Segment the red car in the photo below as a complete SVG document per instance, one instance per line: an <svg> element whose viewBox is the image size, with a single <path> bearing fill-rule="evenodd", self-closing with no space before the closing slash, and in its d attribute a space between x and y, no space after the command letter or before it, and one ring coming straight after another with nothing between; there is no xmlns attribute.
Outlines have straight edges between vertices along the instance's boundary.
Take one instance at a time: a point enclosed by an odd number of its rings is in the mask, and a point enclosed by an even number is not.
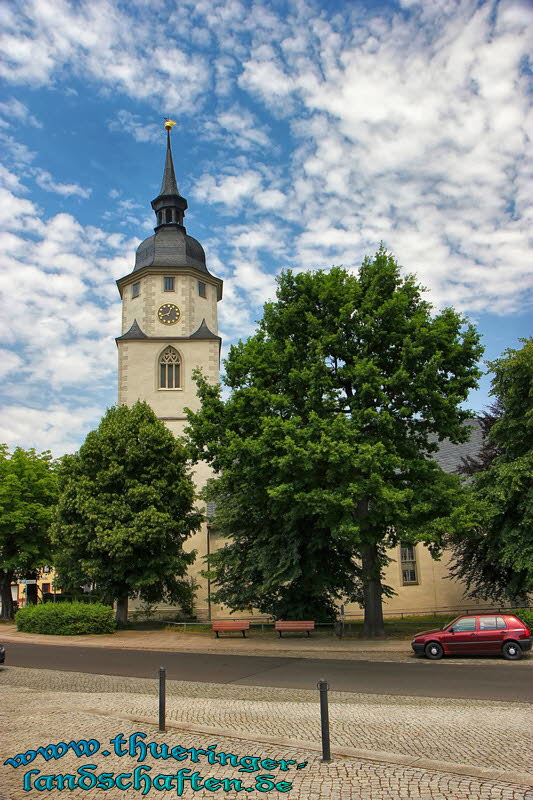
<svg viewBox="0 0 533 800"><path fill-rule="evenodd" d="M447 655L479 655L500 654L509 660L519 660L525 651L530 650L532 645L531 632L527 625L517 616L510 614L479 614L458 617L442 628L417 634L412 641L412 648L417 655L424 655L428 658L435 660Z"/></svg>

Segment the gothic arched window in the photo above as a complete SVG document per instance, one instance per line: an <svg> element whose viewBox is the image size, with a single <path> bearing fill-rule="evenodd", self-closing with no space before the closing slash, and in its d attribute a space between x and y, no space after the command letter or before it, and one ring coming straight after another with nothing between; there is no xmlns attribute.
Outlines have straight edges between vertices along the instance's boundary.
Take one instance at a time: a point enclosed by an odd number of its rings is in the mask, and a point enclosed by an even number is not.
<svg viewBox="0 0 533 800"><path fill-rule="evenodd" d="M179 354L172 346L167 346L161 354L159 361L159 387L163 389L173 389L180 388L180 372L181 362Z"/></svg>

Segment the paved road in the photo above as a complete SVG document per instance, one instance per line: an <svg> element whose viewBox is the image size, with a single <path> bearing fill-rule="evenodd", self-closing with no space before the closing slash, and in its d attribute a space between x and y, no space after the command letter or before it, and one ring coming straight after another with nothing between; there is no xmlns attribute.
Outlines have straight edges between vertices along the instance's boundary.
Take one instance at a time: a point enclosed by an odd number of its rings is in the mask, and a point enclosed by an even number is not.
<svg viewBox="0 0 533 800"><path fill-rule="evenodd" d="M138 677L155 677L160 666L166 666L167 678L175 680L303 689L314 688L318 679L326 677L332 689L339 691L408 696L483 699L524 702L533 700L533 690L530 668L519 663L480 664L435 662L417 659L410 663L349 661L210 654L89 648L16 643L9 643L6 665L98 674Z"/></svg>

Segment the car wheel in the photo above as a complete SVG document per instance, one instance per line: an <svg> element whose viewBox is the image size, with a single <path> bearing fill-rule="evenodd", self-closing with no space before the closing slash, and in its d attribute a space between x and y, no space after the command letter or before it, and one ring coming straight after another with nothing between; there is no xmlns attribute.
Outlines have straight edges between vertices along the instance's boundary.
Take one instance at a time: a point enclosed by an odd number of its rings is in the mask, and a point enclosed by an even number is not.
<svg viewBox="0 0 533 800"><path fill-rule="evenodd" d="M431 642L426 645L424 650L426 657L433 660L437 660L443 658L444 652L442 646L437 642Z"/></svg>
<svg viewBox="0 0 533 800"><path fill-rule="evenodd" d="M518 660L522 658L523 653L521 648L519 644L513 641L509 641L511 642L507 642L503 645L502 652L503 656L508 660Z"/></svg>

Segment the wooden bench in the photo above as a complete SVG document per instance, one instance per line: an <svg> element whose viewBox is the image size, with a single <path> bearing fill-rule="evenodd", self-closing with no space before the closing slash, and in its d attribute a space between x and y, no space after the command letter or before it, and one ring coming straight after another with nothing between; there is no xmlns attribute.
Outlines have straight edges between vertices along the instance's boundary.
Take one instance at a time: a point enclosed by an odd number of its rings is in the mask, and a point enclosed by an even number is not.
<svg viewBox="0 0 533 800"><path fill-rule="evenodd" d="M315 621L285 621L279 620L275 622L275 630L279 632L280 639L282 636L282 631L306 631L309 638L311 632L315 627Z"/></svg>
<svg viewBox="0 0 533 800"><path fill-rule="evenodd" d="M212 629L215 633L217 638L219 638L219 632L224 632L241 631L244 638L246 638L245 631L250 629L250 622L241 620L218 620L212 622Z"/></svg>

